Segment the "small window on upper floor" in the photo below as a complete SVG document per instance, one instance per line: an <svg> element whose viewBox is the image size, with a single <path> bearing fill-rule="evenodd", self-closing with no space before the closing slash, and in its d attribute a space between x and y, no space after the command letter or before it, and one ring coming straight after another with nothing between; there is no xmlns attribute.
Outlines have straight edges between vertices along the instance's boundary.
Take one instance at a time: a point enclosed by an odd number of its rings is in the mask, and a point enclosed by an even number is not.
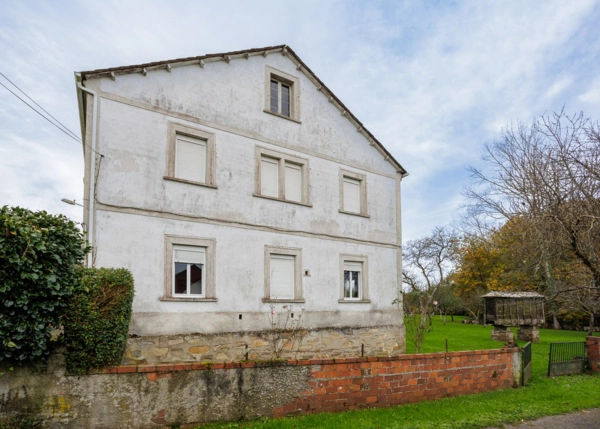
<svg viewBox="0 0 600 429"><path fill-rule="evenodd" d="M272 68L267 66L266 68L265 97L266 101L265 112L270 113L300 122L300 113L299 96L300 86L298 78L281 71Z"/></svg>
<svg viewBox="0 0 600 429"><path fill-rule="evenodd" d="M340 170L340 212L368 217L367 200L367 195L366 176L362 174L352 172L344 170Z"/></svg>
<svg viewBox="0 0 600 429"><path fill-rule="evenodd" d="M167 174L164 178L170 180L211 187L216 187L214 181L215 155L215 136L211 133L175 123L169 123L168 136L168 157Z"/></svg>
<svg viewBox="0 0 600 429"><path fill-rule="evenodd" d="M255 196L269 198L306 205L310 205L309 200L309 166L308 159L301 158L294 156L277 152L257 146L256 149Z"/></svg>

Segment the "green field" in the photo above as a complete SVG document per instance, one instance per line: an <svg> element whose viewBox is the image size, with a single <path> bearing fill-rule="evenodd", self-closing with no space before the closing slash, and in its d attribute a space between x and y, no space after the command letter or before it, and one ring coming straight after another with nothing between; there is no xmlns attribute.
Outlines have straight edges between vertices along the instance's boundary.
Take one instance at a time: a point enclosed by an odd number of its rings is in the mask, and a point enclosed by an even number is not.
<svg viewBox="0 0 600 429"><path fill-rule="evenodd" d="M408 429L435 428L484 428L534 419L542 416L572 412L578 410L600 407L600 374L547 378L549 346L550 342L584 341L586 334L581 332L541 330L539 343L533 344L532 352L533 376L528 386L519 388L413 404L384 409L372 409L332 414L307 415L301 417L208 425L202 428L347 428L404 428ZM503 344L491 340L491 328L478 325L466 325L461 323L463 318L456 317L453 323L448 316L445 327L437 316L423 346L424 353L445 351L447 338L449 351L488 349L499 348ZM408 352L412 351L409 343Z"/></svg>

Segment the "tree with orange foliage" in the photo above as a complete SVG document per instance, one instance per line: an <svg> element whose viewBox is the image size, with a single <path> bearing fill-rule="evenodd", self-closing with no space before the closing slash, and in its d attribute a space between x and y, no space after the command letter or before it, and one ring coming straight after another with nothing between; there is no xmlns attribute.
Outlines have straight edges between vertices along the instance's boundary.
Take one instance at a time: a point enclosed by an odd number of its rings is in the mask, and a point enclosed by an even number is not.
<svg viewBox="0 0 600 429"><path fill-rule="evenodd" d="M509 277L502 279L502 285L510 284L510 275L527 274L512 280L525 281L529 278L533 285L543 289L550 300L571 295L587 295L589 300L596 300L593 306L588 306L590 331L593 327L600 290L600 126L581 114L569 116L562 112L540 117L529 126L519 124L503 130L501 138L485 146L484 159L488 165L488 170L470 169L476 185L465 192L471 201L470 212L472 216L515 222L522 237L511 242L509 255L513 261ZM571 265L581 268L581 275L575 275L576 281L568 281L568 277L557 275L562 267ZM522 268L517 269L519 257Z"/></svg>

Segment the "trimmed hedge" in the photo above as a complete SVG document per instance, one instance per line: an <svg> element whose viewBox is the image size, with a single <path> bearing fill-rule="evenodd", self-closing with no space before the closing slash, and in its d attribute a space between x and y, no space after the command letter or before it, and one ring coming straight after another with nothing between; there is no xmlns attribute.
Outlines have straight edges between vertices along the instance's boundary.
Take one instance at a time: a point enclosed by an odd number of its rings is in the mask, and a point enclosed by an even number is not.
<svg viewBox="0 0 600 429"><path fill-rule="evenodd" d="M34 212L24 208L3 206L0 210L0 360L19 365L30 363L44 366L52 348L52 332L59 327L59 319L66 309L71 295L78 286L77 265L81 263L89 248L85 246L83 235L74 222L61 215L51 215L44 211Z"/></svg>
<svg viewBox="0 0 600 429"><path fill-rule="evenodd" d="M81 277L81 289L74 294L70 302L69 310L63 319L64 329L64 340L66 348L66 366L68 371L77 374L81 374L93 369L109 365L116 365L120 363L126 346L134 292L134 285L133 278L130 272L123 268L118 269L98 268L82 268L80 273Z"/></svg>

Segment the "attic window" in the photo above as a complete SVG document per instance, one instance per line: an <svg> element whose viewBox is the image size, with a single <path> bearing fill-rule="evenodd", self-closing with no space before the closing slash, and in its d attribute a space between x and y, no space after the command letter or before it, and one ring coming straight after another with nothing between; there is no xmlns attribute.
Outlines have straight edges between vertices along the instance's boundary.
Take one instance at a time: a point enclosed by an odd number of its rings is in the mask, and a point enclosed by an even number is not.
<svg viewBox="0 0 600 429"><path fill-rule="evenodd" d="M290 118L290 105L291 85L277 80L275 79L271 79L270 84L270 111L273 113L277 113Z"/></svg>
<svg viewBox="0 0 600 429"><path fill-rule="evenodd" d="M289 119L299 122L300 118L299 93L300 89L299 78L267 66L265 80L265 112Z"/></svg>

